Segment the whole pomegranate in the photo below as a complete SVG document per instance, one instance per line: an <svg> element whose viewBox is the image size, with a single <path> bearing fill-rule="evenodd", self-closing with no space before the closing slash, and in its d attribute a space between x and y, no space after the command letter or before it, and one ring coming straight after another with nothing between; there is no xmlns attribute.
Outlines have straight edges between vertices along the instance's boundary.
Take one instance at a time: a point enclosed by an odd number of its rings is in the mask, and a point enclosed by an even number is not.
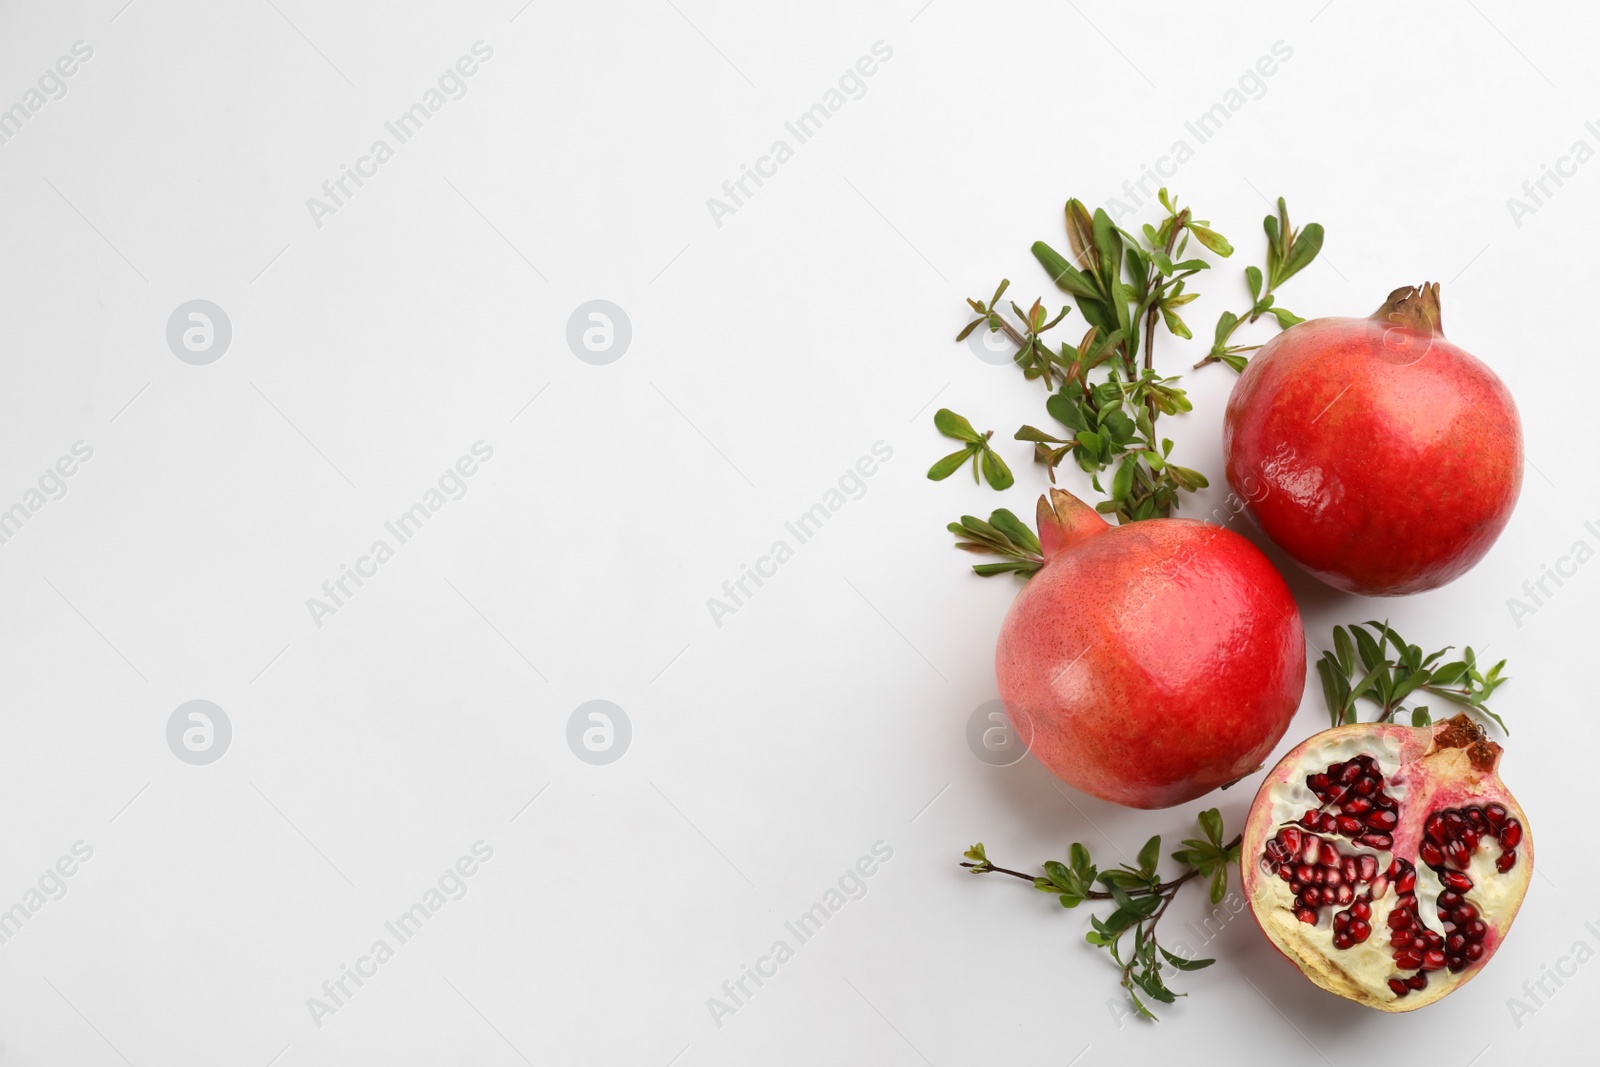
<svg viewBox="0 0 1600 1067"><path fill-rule="evenodd" d="M1338 589L1369 595L1401 595L1439 587L1464 573L1486 554L1506 524L1522 486L1523 448L1518 412L1507 389L1487 366L1442 336L1437 285L1396 289L1372 318L1325 318L1299 323L1267 343L1246 367L1227 405L1224 442L1227 478L1266 535L1312 574Z"/></svg>
<svg viewBox="0 0 1600 1067"><path fill-rule="evenodd" d="M1167 807L1193 799L1256 770L1284 733L1303 693L1306 648L1299 611L1279 573L1249 541L1226 529L1194 520L1158 518L1112 527L1092 508L1059 489L1039 501L1038 526L1044 564L1018 595L1003 624L995 656L1000 698L1031 752L1063 781L1100 798L1139 808Z"/></svg>
<svg viewBox="0 0 1600 1067"><path fill-rule="evenodd" d="M1241 846L1243 885L1251 910L1273 944L1316 985L1353 1001L1388 1012L1407 1012L1438 1000L1471 979L1496 951L1518 910L1532 875L1533 853L1525 815L1496 775L1501 747L1485 739L1483 730L1463 714L1427 728L1374 723L1343 726L1320 733L1295 748L1269 773L1253 803Z"/></svg>

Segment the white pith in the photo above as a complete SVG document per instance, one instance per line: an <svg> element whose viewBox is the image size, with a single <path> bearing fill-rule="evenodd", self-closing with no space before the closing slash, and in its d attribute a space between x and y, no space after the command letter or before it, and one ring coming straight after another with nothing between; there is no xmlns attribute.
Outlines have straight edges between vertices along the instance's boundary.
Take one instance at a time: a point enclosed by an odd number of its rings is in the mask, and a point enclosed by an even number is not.
<svg viewBox="0 0 1600 1067"><path fill-rule="evenodd" d="M1278 874L1262 870L1267 906L1258 908L1258 917L1277 941L1298 947L1296 953L1302 960L1317 960L1373 1001L1388 1003L1400 1000L1386 984L1391 977L1408 977L1416 972L1397 969L1387 921L1398 895L1391 886L1370 902L1370 937L1346 950L1333 946L1332 915L1350 905L1326 905L1319 909L1317 926L1301 923L1293 913L1294 893ZM1288 781L1272 784L1268 794L1273 822L1266 839L1270 841L1280 828L1296 823L1307 809L1322 810L1323 804L1305 784L1305 778L1363 753L1373 757L1384 780L1384 790L1404 807L1408 790L1401 769L1399 740L1388 735L1340 736L1304 751L1297 771ZM1474 884L1462 897L1475 906L1481 916L1497 915L1525 881L1499 873L1494 865L1503 851L1494 837L1486 835L1464 871ZM1419 920L1429 929L1445 934L1437 912L1437 898L1444 889L1436 873L1414 856L1408 858L1416 868L1415 892ZM1392 852L1373 849L1336 834L1317 834L1345 855L1375 855L1381 875L1394 859ZM1480 964L1471 964L1457 975L1445 969L1427 972L1429 994L1440 993L1468 979ZM1356 900L1371 887L1359 887Z"/></svg>

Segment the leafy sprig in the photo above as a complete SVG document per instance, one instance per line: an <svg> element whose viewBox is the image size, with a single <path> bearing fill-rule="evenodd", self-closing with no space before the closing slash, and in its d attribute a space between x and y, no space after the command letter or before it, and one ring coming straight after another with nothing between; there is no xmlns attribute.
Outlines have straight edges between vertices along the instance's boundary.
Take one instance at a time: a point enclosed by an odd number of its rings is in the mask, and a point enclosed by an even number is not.
<svg viewBox="0 0 1600 1067"><path fill-rule="evenodd" d="M994 511L987 522L970 515L963 516L959 522L948 524L947 529L957 537L956 548L975 553L998 555L1006 560L1001 563L974 564L975 573L986 577L1013 572L1026 579L1043 566L1042 548L1036 534L1010 510L1002 508Z"/></svg>
<svg viewBox="0 0 1600 1067"><path fill-rule="evenodd" d="M1065 211L1070 260L1042 241L1032 251L1056 284L1073 298L1089 327L1076 345L1056 344L1044 336L1070 312L1066 307L1052 317L1039 299L1025 311L1013 301L1009 305L1013 323L1000 308L1010 280L1002 280L990 301L967 300L977 314L957 336L960 341L980 327L1004 334L1018 347L1014 358L1027 380L1041 380L1052 391L1045 406L1061 428L1046 430L1024 424L1014 437L1034 444L1034 461L1044 465L1053 483L1056 467L1070 455L1108 498L1097 507L1122 522L1169 515L1179 506L1180 495L1210 484L1200 472L1170 462L1171 441L1155 434L1156 419L1190 410L1192 406L1177 378L1158 375L1153 368L1153 349L1158 321L1173 335L1188 339L1192 333L1177 311L1198 295L1184 290L1189 278L1210 266L1203 258L1183 258L1190 239L1219 255L1231 255L1232 248L1224 238L1161 189L1160 199L1168 214L1159 226L1144 225L1141 238L1117 227L1103 209L1090 213L1079 199L1068 200ZM1099 476L1114 466L1116 470L1104 485ZM1092 376L1103 370L1107 377L1097 382Z"/></svg>
<svg viewBox="0 0 1600 1067"><path fill-rule="evenodd" d="M1030 882L1036 890L1055 895L1063 908L1074 908L1086 901L1113 901L1115 909L1105 916L1091 915L1087 943L1107 950L1121 974L1121 985L1141 1018L1157 1019L1139 996L1140 992L1159 1003L1173 1003L1178 995L1167 987L1162 971L1165 966L1182 972L1203 969L1216 961L1209 959L1190 959L1171 952L1159 944L1156 926L1183 886L1197 878L1207 878L1211 903L1220 904L1228 890L1228 865L1238 863L1242 837L1223 843L1224 826L1218 809L1207 809L1197 817L1204 838L1188 839L1170 856L1188 870L1167 881L1158 874L1162 838L1153 835L1138 852L1137 865L1124 864L1102 871L1093 861L1088 849L1078 842L1071 845L1066 863L1054 859L1043 864L1044 876L1031 875L992 864L981 842L967 851L962 865L975 874L1000 873ZM1131 946L1123 940L1131 932Z"/></svg>
<svg viewBox="0 0 1600 1067"><path fill-rule="evenodd" d="M934 414L935 425L944 436L964 442L963 448L940 459L929 469L927 476L930 480L939 481L946 479L970 459L972 463L974 481L978 482L981 469L982 477L994 490L1004 490L1014 484L1014 476L1001 457L988 445L994 431L977 432L966 418L946 408L941 408Z"/></svg>
<svg viewBox="0 0 1600 1067"><path fill-rule="evenodd" d="M1322 653L1317 666L1333 726L1358 722L1356 702L1362 698L1379 706L1378 722L1393 722L1417 694L1428 693L1465 707L1468 712L1487 717L1509 734L1502 719L1486 704L1491 694L1508 679L1501 674L1507 662L1503 659L1485 673L1480 671L1473 648L1465 646L1459 659L1441 663L1453 645L1424 656L1419 647L1406 642L1384 621L1334 627L1334 651ZM1433 721L1427 705L1414 705L1408 710L1413 725L1426 725Z"/></svg>
<svg viewBox="0 0 1600 1067"><path fill-rule="evenodd" d="M1249 359L1244 353L1259 349L1261 345L1234 345L1229 342L1239 326L1255 322L1266 315L1271 315L1283 330L1305 320L1275 303L1277 288L1312 262L1322 247L1325 232L1320 224L1310 223L1300 231L1291 228L1285 200L1281 196L1277 203L1277 214L1265 216L1263 225L1268 240L1266 273L1256 266L1246 267L1245 274L1252 301L1251 307L1241 315L1227 310L1219 317L1211 351L1194 369L1219 361L1225 363L1237 372L1242 372Z"/></svg>

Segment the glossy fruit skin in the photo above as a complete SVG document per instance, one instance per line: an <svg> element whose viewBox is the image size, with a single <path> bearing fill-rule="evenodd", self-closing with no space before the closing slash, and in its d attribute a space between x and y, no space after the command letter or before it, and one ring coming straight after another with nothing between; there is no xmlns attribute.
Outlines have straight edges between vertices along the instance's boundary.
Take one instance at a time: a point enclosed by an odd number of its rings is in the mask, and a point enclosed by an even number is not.
<svg viewBox="0 0 1600 1067"><path fill-rule="evenodd" d="M1521 488L1523 461L1521 424L1510 392L1486 365L1436 332L1375 318L1323 318L1299 324L1273 339L1251 360L1232 393L1226 412L1224 444L1227 478L1265 534L1309 572L1337 589L1368 595L1403 595L1436 588L1462 575L1485 555L1508 522Z"/></svg>
<svg viewBox="0 0 1600 1067"><path fill-rule="evenodd" d="M1257 769L1284 733L1304 691L1305 642L1298 608L1280 574L1250 542L1225 528L1188 519L1152 519L1114 527L1077 501L1058 491L1051 494L1075 504L1074 528L1053 552L1042 505L1040 530L1048 561L1017 596L1002 627L995 660L1000 696L1033 755L1065 782L1103 799L1138 808L1167 807L1193 799Z"/></svg>

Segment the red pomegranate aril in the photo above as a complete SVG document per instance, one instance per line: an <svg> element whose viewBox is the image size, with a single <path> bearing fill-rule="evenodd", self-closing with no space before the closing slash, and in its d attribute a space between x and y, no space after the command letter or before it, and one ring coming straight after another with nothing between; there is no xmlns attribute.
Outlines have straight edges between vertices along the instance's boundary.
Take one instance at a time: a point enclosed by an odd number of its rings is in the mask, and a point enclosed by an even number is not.
<svg viewBox="0 0 1600 1067"><path fill-rule="evenodd" d="M1353 786L1354 791L1358 796L1363 798L1371 796L1378 789L1378 782L1374 779L1370 777L1363 777L1355 782Z"/></svg>
<svg viewBox="0 0 1600 1067"><path fill-rule="evenodd" d="M1310 790L1320 796L1328 794L1331 783L1327 773L1315 773L1307 778L1307 785Z"/></svg>
<svg viewBox="0 0 1600 1067"><path fill-rule="evenodd" d="M1442 913L1445 910L1453 909L1461 905L1464 898L1458 893L1452 890L1447 890L1439 894L1438 901L1438 905Z"/></svg>
<svg viewBox="0 0 1600 1067"><path fill-rule="evenodd" d="M1429 950L1424 956L1421 969L1427 971L1443 969L1445 965L1445 956L1443 952Z"/></svg>
<svg viewBox="0 0 1600 1067"><path fill-rule="evenodd" d="M1433 867L1442 866L1444 861L1444 854L1438 846L1430 841L1423 841L1419 847L1419 857L1423 863Z"/></svg>
<svg viewBox="0 0 1600 1067"><path fill-rule="evenodd" d="M1420 990L1426 988L1427 984L1426 974L1418 973L1407 979L1407 985L1413 990Z"/></svg>
<svg viewBox="0 0 1600 1067"><path fill-rule="evenodd" d="M1353 938L1346 932L1339 932L1334 934L1332 941L1334 947L1341 949L1351 949L1355 943Z"/></svg>
<svg viewBox="0 0 1600 1067"><path fill-rule="evenodd" d="M1362 776L1363 767L1359 764L1352 762L1344 765L1337 775L1337 781L1343 785L1351 785Z"/></svg>
<svg viewBox="0 0 1600 1067"><path fill-rule="evenodd" d="M1447 833L1453 837L1459 837L1467 827L1466 818L1458 811L1451 810L1444 813L1443 819Z"/></svg>
<svg viewBox="0 0 1600 1067"><path fill-rule="evenodd" d="M1441 873L1441 882L1449 889L1462 894L1473 887L1472 881L1463 873L1451 871Z"/></svg>
<svg viewBox="0 0 1600 1067"><path fill-rule="evenodd" d="M1470 854L1464 842L1458 838L1448 842L1444 848L1445 857L1451 864L1464 869L1470 863Z"/></svg>
<svg viewBox="0 0 1600 1067"><path fill-rule="evenodd" d="M1410 991L1409 987L1403 979L1397 978L1390 978L1387 984L1396 997L1405 997Z"/></svg>
<svg viewBox="0 0 1600 1067"><path fill-rule="evenodd" d="M1336 891L1336 899L1337 903L1344 905L1352 903L1354 899L1354 888L1347 883L1339 886Z"/></svg>
<svg viewBox="0 0 1600 1067"><path fill-rule="evenodd" d="M1446 940L1446 948L1449 953L1453 955L1459 955L1464 949L1468 939L1462 934L1458 932L1449 936Z"/></svg>
<svg viewBox="0 0 1600 1067"><path fill-rule="evenodd" d="M1499 873L1507 873L1515 866L1517 859L1517 853L1515 849L1508 849L1496 861L1496 868Z"/></svg>
<svg viewBox="0 0 1600 1067"><path fill-rule="evenodd" d="M1500 830L1498 836L1499 842L1504 849L1515 849L1522 839L1522 828L1520 822L1515 819L1509 819Z"/></svg>
<svg viewBox="0 0 1600 1067"><path fill-rule="evenodd" d="M1341 815L1336 817L1336 825L1338 832L1347 836L1352 836L1362 832L1364 828L1363 823L1352 815Z"/></svg>
<svg viewBox="0 0 1600 1067"><path fill-rule="evenodd" d="M1472 941L1466 946L1465 955L1468 960L1475 962L1482 958L1484 954L1484 947L1482 941Z"/></svg>
<svg viewBox="0 0 1600 1067"><path fill-rule="evenodd" d="M1390 834L1378 832L1367 832L1355 838L1355 843L1381 850L1387 850L1391 848L1394 840Z"/></svg>
<svg viewBox="0 0 1600 1067"><path fill-rule="evenodd" d="M1370 935L1371 931L1371 927L1369 923L1359 918L1351 919L1350 928L1350 933L1352 937L1358 943L1366 941Z"/></svg>
<svg viewBox="0 0 1600 1067"><path fill-rule="evenodd" d="M1462 903L1451 912L1451 919L1459 925L1464 925L1478 918L1478 909L1470 903Z"/></svg>
<svg viewBox="0 0 1600 1067"><path fill-rule="evenodd" d="M1357 858L1359 878L1363 881L1373 881L1377 876L1377 858L1371 855L1363 855Z"/></svg>
<svg viewBox="0 0 1600 1067"><path fill-rule="evenodd" d="M1341 860L1341 872L1345 882L1354 883L1358 880L1360 868L1357 858L1353 856L1343 856Z"/></svg>
<svg viewBox="0 0 1600 1067"><path fill-rule="evenodd" d="M1379 809L1367 816L1366 825L1374 830L1385 831L1392 831L1398 824L1398 816L1394 811Z"/></svg>
<svg viewBox="0 0 1600 1067"><path fill-rule="evenodd" d="M1397 894L1408 894L1414 892L1416 877L1415 869L1406 867L1399 875L1395 883Z"/></svg>
<svg viewBox="0 0 1600 1067"><path fill-rule="evenodd" d="M1441 813L1435 812L1428 816L1424 825L1424 831L1427 837L1437 844L1442 845L1449 839L1445 831L1444 819Z"/></svg>
<svg viewBox="0 0 1600 1067"><path fill-rule="evenodd" d="M1305 906L1314 908L1318 906L1322 903L1321 894L1321 889L1314 885L1305 887L1301 895L1301 901Z"/></svg>
<svg viewBox="0 0 1600 1067"><path fill-rule="evenodd" d="M1276 840L1291 853L1297 853L1302 842L1301 830L1293 827L1286 827L1279 831Z"/></svg>
<svg viewBox="0 0 1600 1067"><path fill-rule="evenodd" d="M1483 808L1484 816L1490 827L1498 830L1506 821L1508 813L1506 808L1502 805L1497 803L1490 803Z"/></svg>
<svg viewBox="0 0 1600 1067"><path fill-rule="evenodd" d="M1397 953L1394 958L1396 966L1403 970L1417 970L1423 962L1423 955L1413 949L1407 948Z"/></svg>
<svg viewBox="0 0 1600 1067"><path fill-rule="evenodd" d="M1341 806L1346 814L1355 815L1365 814L1372 810L1373 805L1371 800L1364 796L1354 796L1346 799L1342 802Z"/></svg>
<svg viewBox="0 0 1600 1067"><path fill-rule="evenodd" d="M1365 901L1357 901L1352 904L1350 909L1352 916L1356 919L1365 921L1371 918L1371 909L1369 904Z"/></svg>
<svg viewBox="0 0 1600 1067"><path fill-rule="evenodd" d="M1344 880L1341 870L1335 867L1326 869L1324 876L1321 880L1322 884L1330 888L1337 888L1344 884Z"/></svg>
<svg viewBox="0 0 1600 1067"><path fill-rule="evenodd" d="M1299 921L1308 925L1315 925L1317 921L1317 914L1315 910L1310 908L1302 907L1295 910L1294 914Z"/></svg>
<svg viewBox="0 0 1600 1067"><path fill-rule="evenodd" d="M1389 913L1386 922L1390 929L1395 931L1409 929L1411 922L1411 918L1407 911L1397 908Z"/></svg>
<svg viewBox="0 0 1600 1067"><path fill-rule="evenodd" d="M1305 864L1312 865L1316 864L1320 855L1321 839L1312 834L1305 836L1302 844L1301 855L1302 860ZM1314 818L1316 813L1308 813L1308 818Z"/></svg>

